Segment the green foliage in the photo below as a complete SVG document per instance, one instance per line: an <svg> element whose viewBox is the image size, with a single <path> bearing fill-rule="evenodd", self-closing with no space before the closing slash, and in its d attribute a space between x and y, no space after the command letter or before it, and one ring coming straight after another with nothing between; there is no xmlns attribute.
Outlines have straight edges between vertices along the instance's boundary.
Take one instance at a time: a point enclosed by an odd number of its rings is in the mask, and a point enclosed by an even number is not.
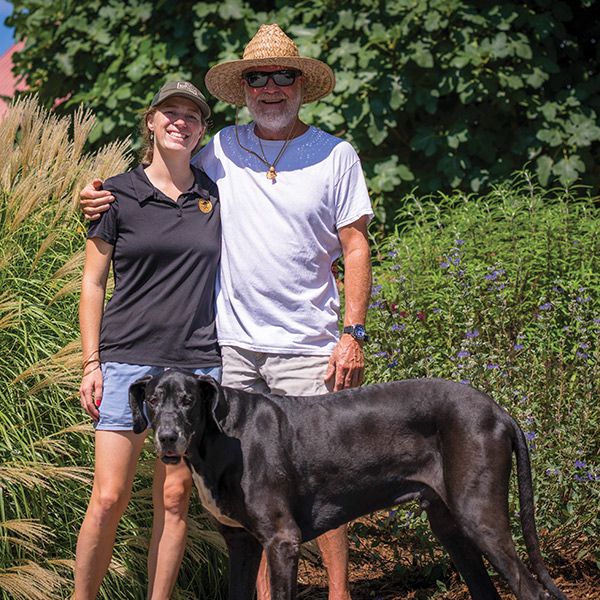
<svg viewBox="0 0 600 600"><path fill-rule="evenodd" d="M91 423L83 416L78 397L81 357L77 319L77 311L85 235L77 209L79 191L95 172L104 178L124 170L129 161L125 144L110 145L89 156L81 151L94 122L89 113L78 112L74 119L54 117L38 107L33 96L12 106L0 125L0 599L44 600L70 597L76 540L90 494L94 460L94 447ZM152 518L151 479L154 454L150 448L139 465L134 495L119 531L112 566L101 593L102 598L146 598L146 556ZM192 507L192 523L185 564L180 577L176 598L221 597L223 556L198 504Z"/></svg>
<svg viewBox="0 0 600 600"><path fill-rule="evenodd" d="M379 222L389 224L407 193L418 186L420 192L483 191L529 163L544 187L556 180L567 186L577 180L597 187L600 182L598 166L600 93L597 4L595 0L557 1L540 0L489 2L478 0L359 0L198 1L101 0L14 0L15 10L9 21L20 37L27 37L26 49L16 57L18 67L48 107L58 98L69 97L57 110L71 113L82 103L93 110L99 120L91 140L122 139L134 130L139 112L166 79L187 78L203 89L203 78L209 65L240 57L245 45L263 22L277 22L297 41L301 54L322 59L332 66L338 79L334 95L302 109L303 119L351 141L361 155ZM214 120L217 129L234 121L234 108L217 102Z"/></svg>
<svg viewBox="0 0 600 600"><path fill-rule="evenodd" d="M525 172L497 188L487 195L441 194L422 199L412 196L406 209L398 213L396 233L379 246L369 326L373 341L368 347L368 382L424 377L441 377L468 383L490 394L518 420L528 439L533 466L537 523L543 550L553 559L600 566L600 544L597 537L600 500L600 276L600 212L583 189L544 191ZM417 536L434 557L434 548L423 529L420 512L409 508L381 516L380 527L397 533ZM516 489L511 490L510 514L518 514ZM514 518L514 537L521 540L520 526Z"/></svg>

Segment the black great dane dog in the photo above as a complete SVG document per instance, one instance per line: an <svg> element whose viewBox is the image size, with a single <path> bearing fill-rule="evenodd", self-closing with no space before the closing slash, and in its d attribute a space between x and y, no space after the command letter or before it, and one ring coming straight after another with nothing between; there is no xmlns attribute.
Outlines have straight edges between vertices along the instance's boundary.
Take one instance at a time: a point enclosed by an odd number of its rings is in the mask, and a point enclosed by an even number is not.
<svg viewBox="0 0 600 600"><path fill-rule="evenodd" d="M229 599L252 600L262 550L266 552L273 600L295 599L300 544L365 514L418 498L426 511L433 531L446 548L474 598L500 600L481 557L485 556L499 572L519 600L566 599L549 576L541 556L535 526L530 463L524 435L513 418L486 395L466 385L439 379L419 379L372 385L313 397L285 397L250 393L221 386L212 379L170 369L157 377L145 376L131 385L129 393L135 432L140 433L148 426L142 407L145 399L148 417L154 429L154 442L158 456L167 464L177 464L183 456L190 467L203 504L227 542L230 560ZM538 582L517 556L509 528L508 493L513 451L516 455L521 519L525 543Z"/></svg>

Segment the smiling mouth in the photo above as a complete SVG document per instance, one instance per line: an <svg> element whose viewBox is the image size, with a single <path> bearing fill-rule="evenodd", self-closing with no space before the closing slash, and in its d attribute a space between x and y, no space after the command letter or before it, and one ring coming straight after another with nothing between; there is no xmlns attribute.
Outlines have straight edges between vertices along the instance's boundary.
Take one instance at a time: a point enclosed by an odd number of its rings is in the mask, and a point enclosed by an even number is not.
<svg viewBox="0 0 600 600"><path fill-rule="evenodd" d="M272 104L279 104L284 102L286 100L283 98L274 99L268 98L264 98L266 99L260 99L259 102L269 105Z"/></svg>

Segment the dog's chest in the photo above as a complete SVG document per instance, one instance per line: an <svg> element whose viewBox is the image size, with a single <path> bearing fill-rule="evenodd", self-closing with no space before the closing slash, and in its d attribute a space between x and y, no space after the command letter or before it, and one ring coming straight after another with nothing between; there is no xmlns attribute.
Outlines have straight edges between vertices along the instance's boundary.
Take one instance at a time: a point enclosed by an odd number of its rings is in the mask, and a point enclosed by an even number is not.
<svg viewBox="0 0 600 600"><path fill-rule="evenodd" d="M217 520L224 525L232 527L242 527L239 523L221 512L212 494L206 485L202 476L191 466L193 480L199 494L201 502L205 509Z"/></svg>

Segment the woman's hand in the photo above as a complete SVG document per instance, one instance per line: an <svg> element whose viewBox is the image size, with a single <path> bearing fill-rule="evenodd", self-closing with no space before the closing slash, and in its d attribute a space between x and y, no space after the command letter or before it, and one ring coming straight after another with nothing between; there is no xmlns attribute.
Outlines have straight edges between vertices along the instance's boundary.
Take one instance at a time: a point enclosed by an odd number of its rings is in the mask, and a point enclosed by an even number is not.
<svg viewBox="0 0 600 600"><path fill-rule="evenodd" d="M103 383L103 378L99 361L88 365L84 373L80 387L80 395L81 405L85 412L96 422L99 420L99 413L97 408L100 404L102 399Z"/></svg>

